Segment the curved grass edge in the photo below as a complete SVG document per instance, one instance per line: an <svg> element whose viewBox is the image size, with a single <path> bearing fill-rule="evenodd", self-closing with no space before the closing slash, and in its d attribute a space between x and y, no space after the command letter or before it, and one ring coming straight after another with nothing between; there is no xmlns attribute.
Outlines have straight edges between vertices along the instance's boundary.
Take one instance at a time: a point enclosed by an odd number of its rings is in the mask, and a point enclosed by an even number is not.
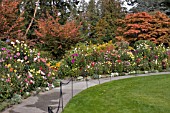
<svg viewBox="0 0 170 113"><path fill-rule="evenodd" d="M83 110L83 113L86 113L86 111L88 111L87 113L90 112L85 108L85 106L84 107L80 107L80 105L78 104L77 106L77 102L80 103L82 103L84 104L82 105L86 105L83 102L85 102L84 100L88 100L88 102L91 98L90 99L90 94L94 94L95 96L96 92L94 92L94 89L101 88L102 86L105 87L109 84L111 84L117 82L127 81L135 79L139 79L144 78L142 79L149 77L153 78L157 78L159 76L163 77L164 76L169 76L169 80L170 78L170 74L168 73L161 74L159 73L155 74L151 73L153 74L141 74L143 75L128 78L114 81L109 82L99 85L92 87L89 88L81 92L70 100L70 101L66 106L63 112L63 113L67 113L69 110L69 113L71 113L75 112L74 109L75 105L76 107L76 113L82 113L78 111L80 108L84 108L80 110ZM90 92L89 96L88 94L84 95L86 94L83 94L88 92ZM81 97L80 100L76 101L78 100L75 100L79 98L79 96ZM87 97L89 98L85 98L83 99L83 97ZM93 96L92 100L95 100ZM91 104L91 100L90 102L87 103ZM155 76L150 76L152 75L157 75ZM97 113L101 113L97 111L96 111ZM118 113L120 112L116 112L114 113ZM125 112L121 112L119 113L123 113ZM170 96L169 99L170 101ZM93 108L95 107L94 105ZM110 112L113 113L115 112ZM133 112L128 112L131 113ZM140 112L143 113L145 112ZM99 91L101 91L100 89ZM103 111L102 113L104 113ZM109 111L108 113L110 113ZM166 113L165 111L164 113ZM170 92L169 93L170 95ZM81 101L82 100L84 101ZM71 105L72 104L74 105ZM169 111L170 113L170 110ZM92 112L93 113L94 111Z"/></svg>

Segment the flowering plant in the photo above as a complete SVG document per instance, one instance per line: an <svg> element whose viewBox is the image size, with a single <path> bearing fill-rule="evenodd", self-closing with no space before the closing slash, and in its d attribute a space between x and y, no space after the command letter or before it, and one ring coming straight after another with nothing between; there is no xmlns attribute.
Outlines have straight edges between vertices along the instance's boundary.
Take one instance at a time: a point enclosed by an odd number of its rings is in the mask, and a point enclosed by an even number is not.
<svg viewBox="0 0 170 113"><path fill-rule="evenodd" d="M4 98L10 98L16 93L22 95L24 95L25 92L29 92L36 89L38 87L48 87L56 78L55 73L47 64L47 59L42 58L40 52L39 54L38 50L29 48L23 41L16 40L15 42L11 42L11 49L8 49L4 47L1 48L0 53L0 78L0 83L1 85L0 98L6 99Z"/></svg>
<svg viewBox="0 0 170 113"><path fill-rule="evenodd" d="M101 45L97 44L99 45L86 44L88 45L81 44L68 53L66 58L63 60L62 65L63 65L61 70L60 68L60 72L62 72L62 76L70 76L72 73L67 71L71 70L73 72L78 70L78 72L76 76L85 74L89 76L93 76L93 74L97 74L99 75L104 74L115 73L119 73L119 75L125 75L122 73L137 73L143 71L153 71L155 70L162 71L169 68L168 50L162 45L157 46L153 43L149 41L145 41L139 40L141 41L137 41L134 45L134 50L133 47L129 47L128 43L118 43L112 46L110 43L108 48L104 46L108 44Z"/></svg>

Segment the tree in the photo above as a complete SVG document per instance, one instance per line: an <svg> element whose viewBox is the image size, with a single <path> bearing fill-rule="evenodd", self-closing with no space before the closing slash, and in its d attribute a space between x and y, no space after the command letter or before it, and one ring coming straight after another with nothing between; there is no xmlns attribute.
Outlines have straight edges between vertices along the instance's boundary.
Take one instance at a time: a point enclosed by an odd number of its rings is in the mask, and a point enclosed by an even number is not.
<svg viewBox="0 0 170 113"><path fill-rule="evenodd" d="M107 42L108 42L108 41L113 39L114 41L115 33L115 32L117 28L116 24L116 20L121 18L124 17L125 13L123 8L121 6L122 2L115 0L99 0L98 2L98 6L100 10L99 9L99 14L101 18L100 18L95 27L96 35L98 39L102 42L102 41Z"/></svg>
<svg viewBox="0 0 170 113"><path fill-rule="evenodd" d="M69 16L70 12L75 8L76 8L76 5L78 5L79 1L75 0L66 0L68 1L62 0L39 0L37 3L37 0L22 0L21 6L20 6L23 10L27 12L27 14L31 16L32 18L33 16L34 10L37 4L39 7L38 14L39 18L42 14L46 14L47 10L52 16L55 16L56 14L56 9L57 11L60 15L60 24L64 24Z"/></svg>
<svg viewBox="0 0 170 113"><path fill-rule="evenodd" d="M127 4L132 6L136 5L136 7L133 7L130 11L135 13L138 12L144 12L159 11L164 12L166 14L170 16L170 0L125 0L129 3Z"/></svg>
<svg viewBox="0 0 170 113"><path fill-rule="evenodd" d="M18 5L19 5L21 1L19 0L8 1L6 0L2 0L0 3L0 27L1 25L0 29L1 33L0 31L0 39L4 40L9 39L17 39L22 37L20 36L23 36L24 29L23 28L24 24L23 19L24 21L23 13L19 13Z"/></svg>
<svg viewBox="0 0 170 113"><path fill-rule="evenodd" d="M117 18L120 18L125 15L124 14L125 9L121 6L123 3L121 0L99 0L98 3L98 8L100 9L100 13L101 17L108 16L106 15L111 15Z"/></svg>
<svg viewBox="0 0 170 113"><path fill-rule="evenodd" d="M94 0L90 0L88 5L87 8L87 14L85 15L87 15L88 29L89 30L88 33L89 37L92 38L96 38L95 34L94 36L95 32L94 28L96 25L96 24L100 18L97 9L98 11L98 9L96 5L96 1Z"/></svg>
<svg viewBox="0 0 170 113"><path fill-rule="evenodd" d="M76 12L78 12L77 21L82 23L81 30L80 28L81 36L85 38L83 39L86 40L85 37L87 36L88 32L88 28L87 15L87 11L88 7L87 9L88 4L85 0L81 0L79 3L78 7L78 11Z"/></svg>
<svg viewBox="0 0 170 113"><path fill-rule="evenodd" d="M122 2L118 0L90 0L88 5L87 6L86 10L88 11L84 12L84 20L83 22L85 23L83 29L88 35L87 36L87 40L91 40L94 43L102 43L103 41L106 42L114 38L114 32L116 28L115 23L117 18L120 18L124 16L124 11L121 5Z"/></svg>
<svg viewBox="0 0 170 113"><path fill-rule="evenodd" d="M76 8L76 6L79 2L76 0L66 0L68 1L62 0L22 0L19 7L20 9L20 11L24 12L24 16L26 21L25 22L25 28L27 28L24 39L25 38L27 37L27 39L33 41L33 42L37 42L37 38L35 34L34 36L34 31L36 28L36 20L37 20L43 16L41 15L45 15L42 17L46 18L47 16L46 12L48 12L51 14L49 15L56 16L54 15L58 14L60 18L59 23L63 25L64 25L67 20L70 16L70 12L72 12L72 10Z"/></svg>
<svg viewBox="0 0 170 113"><path fill-rule="evenodd" d="M163 9L163 10L170 18L170 0L165 0L162 2L163 6L165 6Z"/></svg>
<svg viewBox="0 0 170 113"><path fill-rule="evenodd" d="M88 21L91 21L91 25L95 25L99 18L98 15L97 10L99 9L97 9L95 0L90 0L88 5L87 8L87 17Z"/></svg>
<svg viewBox="0 0 170 113"><path fill-rule="evenodd" d="M116 39L119 41L124 40L130 42L131 45L133 45L135 41L142 40L148 40L152 41L157 44L159 44L163 43L168 46L170 45L170 19L166 14L159 12L155 12L151 14L144 12L138 12L140 13L129 14L128 13L124 19L122 19L118 20L118 25L122 27L118 27Z"/></svg>
<svg viewBox="0 0 170 113"><path fill-rule="evenodd" d="M81 40L79 37L79 32L80 24L77 25L72 19L72 21L68 21L63 25L60 24L59 21L60 18L56 15L56 17L51 16L48 12L47 14L47 18L42 18L37 21L38 25L37 24L38 29L35 30L35 33L36 35L39 39L42 44L43 47L44 45L45 50L50 51L56 58L60 58L65 52L65 50L67 50L71 48L71 45L73 45L77 43L77 42Z"/></svg>

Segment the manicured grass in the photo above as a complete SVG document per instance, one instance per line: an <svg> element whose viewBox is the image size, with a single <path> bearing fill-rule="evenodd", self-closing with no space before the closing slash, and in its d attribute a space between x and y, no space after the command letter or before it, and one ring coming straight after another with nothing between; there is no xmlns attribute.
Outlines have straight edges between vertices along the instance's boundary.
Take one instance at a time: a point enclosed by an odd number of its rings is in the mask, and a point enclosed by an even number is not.
<svg viewBox="0 0 170 113"><path fill-rule="evenodd" d="M114 81L107 83L102 84L94 87L88 88L89 89L83 91L79 94L74 97L67 105L64 110L63 113L170 113L170 75L154 75L156 76L139 77L131 78L120 80Z"/></svg>

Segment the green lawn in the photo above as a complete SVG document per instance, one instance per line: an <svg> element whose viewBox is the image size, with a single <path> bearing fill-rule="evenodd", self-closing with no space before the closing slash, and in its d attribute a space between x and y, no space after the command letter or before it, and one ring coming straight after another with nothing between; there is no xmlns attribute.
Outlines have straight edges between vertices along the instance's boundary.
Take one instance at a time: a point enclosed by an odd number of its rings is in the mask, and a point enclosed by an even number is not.
<svg viewBox="0 0 170 113"><path fill-rule="evenodd" d="M120 80L114 81L107 83L102 84L94 87L88 88L89 89L83 91L79 94L74 97L67 105L64 110L63 113L170 113L170 75L154 75L156 76L138 77L131 78Z"/></svg>

